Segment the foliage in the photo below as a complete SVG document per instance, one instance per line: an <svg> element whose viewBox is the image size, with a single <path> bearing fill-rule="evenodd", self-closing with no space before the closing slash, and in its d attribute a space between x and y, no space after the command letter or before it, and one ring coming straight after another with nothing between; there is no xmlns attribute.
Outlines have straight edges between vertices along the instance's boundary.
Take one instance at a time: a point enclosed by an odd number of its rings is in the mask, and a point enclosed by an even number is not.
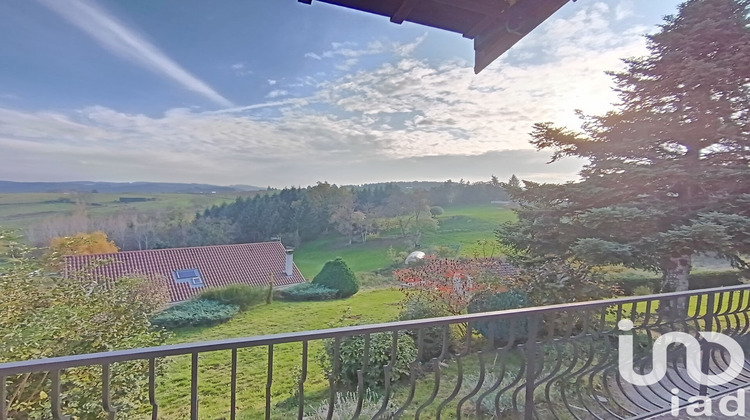
<svg viewBox="0 0 750 420"><path fill-rule="evenodd" d="M336 393L335 405L335 410L330 420L343 420L353 418L358 406L359 398L357 392L346 392L342 393ZM359 412L359 417L364 419L373 418L380 410L384 402L382 397L375 393L372 389L367 388L364 395L361 408ZM306 420L328 420L329 400L322 400L312 413L305 417ZM385 420L392 419L398 407L393 401L389 401L385 412L379 418Z"/></svg>
<svg viewBox="0 0 750 420"><path fill-rule="evenodd" d="M430 210L430 214L433 216L439 216L443 214L444 213L444 209L442 207L438 206L431 206L429 210Z"/></svg>
<svg viewBox="0 0 750 420"><path fill-rule="evenodd" d="M644 296L653 294L653 288L647 285L641 285L636 287L633 291L632 295L637 296Z"/></svg>
<svg viewBox="0 0 750 420"><path fill-rule="evenodd" d="M363 373L365 387L382 386L385 380L383 367L390 364L392 357L392 349L393 333L372 333L370 337L369 360L367 366ZM365 336L349 336L340 340L338 364L340 372L333 378L338 382L347 386L356 386L358 379L356 372L363 369L363 356L365 348ZM395 382L409 373L409 364L415 360L417 355L417 350L413 339L405 333L398 333L397 337L396 358L391 371L391 381ZM325 356L321 358L321 363L328 376L332 375L335 362L335 340L328 340L325 344Z"/></svg>
<svg viewBox="0 0 750 420"><path fill-rule="evenodd" d="M219 302L214 300L198 299L177 304L157 314L151 319L151 323L155 326L170 329L185 327L208 326L219 324L227 321L235 316L239 311L239 306Z"/></svg>
<svg viewBox="0 0 750 420"><path fill-rule="evenodd" d="M741 285L749 275L741 270L729 270L727 271L719 271L690 273L689 278L689 289L694 290ZM652 276L631 276L624 275L617 276L611 281L626 295L638 295L636 289L645 287L651 290L657 290L660 282L660 278Z"/></svg>
<svg viewBox="0 0 750 420"><path fill-rule="evenodd" d="M620 291L610 282L606 281L604 273L597 268L588 266L582 263L566 261L559 258L550 257L544 260L535 261L520 266L518 275L510 278L508 283L511 290L516 290L526 293L530 302L536 306L540 306L594 300L612 297Z"/></svg>
<svg viewBox="0 0 750 420"><path fill-rule="evenodd" d="M540 257L555 255L595 265L618 264L662 273L661 291L687 290L692 255L714 252L741 268L749 268L742 255L750 251L750 136L750 67L746 64L750 51L750 2L735 0L690 0L681 5L677 15L667 17L659 32L648 36L649 56L626 60L627 70L612 74L620 101L616 109L600 116L583 116L583 132L578 132L544 123L535 124L531 142L539 149L552 149L554 161L567 156L582 158L589 162L580 173L582 181L560 185L525 182L523 187L508 187L508 191L520 204L518 223L506 225L498 231L498 240L518 252Z"/></svg>
<svg viewBox="0 0 750 420"><path fill-rule="evenodd" d="M167 339L163 332L151 329L148 317L162 304L153 293L143 292L144 279L123 278L112 284L102 284L82 273L70 273L65 277L57 277L46 273L38 261L30 257L32 251L19 243L17 238L7 232L0 232L0 287L3 291L0 296L0 363L15 361L161 345ZM64 409L78 413L82 419L104 418L100 402L101 367L70 369L62 378L62 392L66 396ZM39 373L7 377L8 418L38 419L49 415L49 399L45 396L43 384L50 381L46 374ZM147 401L147 365L133 362L113 365L111 385L112 396L118 403L118 410L125 416L142 408Z"/></svg>
<svg viewBox="0 0 750 420"><path fill-rule="evenodd" d="M242 311L246 310L251 307L260 304L266 297L266 290L262 288L243 284L235 284L219 288L211 288L204 291L200 294L199 298L205 300L215 301L223 304L237 306Z"/></svg>
<svg viewBox="0 0 750 420"><path fill-rule="evenodd" d="M407 296L416 296L443 312L455 315L464 313L467 306L474 294L484 290L504 290L503 280L498 278L492 270L501 262L496 260L486 259L441 259L430 257L425 259L424 264L394 271L397 280L403 284L402 289Z"/></svg>
<svg viewBox="0 0 750 420"><path fill-rule="evenodd" d="M359 283L356 276L340 257L326 263L323 268L313 279L312 284L323 286L337 291L337 297L347 298L358 292L359 288Z"/></svg>
<svg viewBox="0 0 750 420"><path fill-rule="evenodd" d="M283 300L290 301L315 301L330 300L336 298L338 291L319 284L307 283L301 283L278 291L279 295Z"/></svg>
<svg viewBox="0 0 750 420"><path fill-rule="evenodd" d="M79 233L73 236L65 237L56 237L51 239L48 249L46 253L46 257L52 267L59 266L63 261L63 257L67 255L83 255L109 253L113 253L118 252L118 247L111 241L110 241L105 233L101 231L96 231L91 233Z"/></svg>
<svg viewBox="0 0 750 420"><path fill-rule="evenodd" d="M437 307L420 295L412 294L401 301L401 311L398 317L400 321L442 317L452 315L443 308ZM445 332L443 327L437 326L424 328L422 332L422 361L425 362L432 358L437 357L442 353ZM418 331L409 331L407 332L417 343L418 339ZM448 345L452 342L452 334L449 330Z"/></svg>
<svg viewBox="0 0 750 420"><path fill-rule="evenodd" d="M469 304L467 308L468 313L476 313L498 311L528 307L530 306L530 302L526 293L514 290L503 292L486 292L476 295ZM516 340L524 340L528 333L528 321L524 318L517 318L494 321L484 321L475 323L474 328L486 338L494 337L496 341L506 343L512 337Z"/></svg>

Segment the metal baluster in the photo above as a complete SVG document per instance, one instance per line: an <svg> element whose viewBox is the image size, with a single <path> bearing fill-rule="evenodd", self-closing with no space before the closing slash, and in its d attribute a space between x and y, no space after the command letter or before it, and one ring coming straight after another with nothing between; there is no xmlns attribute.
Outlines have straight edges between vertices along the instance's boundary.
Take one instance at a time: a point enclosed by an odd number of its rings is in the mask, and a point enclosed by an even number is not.
<svg viewBox="0 0 750 420"><path fill-rule="evenodd" d="M489 325L490 333L491 348L496 355L494 360L497 360L500 352L504 354L508 353L511 348L515 346L516 334L516 327L519 322L519 318L513 318L508 321L509 329L509 336L505 345L498 352L495 346L495 325ZM484 399L490 394L499 388L505 376L506 370L506 357L500 357L500 372L494 384L487 390L482 393L477 399L475 403L475 410L478 414L480 420L484 417L484 412L481 407ZM496 401L499 400L498 394L499 396L508 389L501 389L496 396ZM521 375L518 375L514 383L520 381ZM520 369L523 370L523 365Z"/></svg>
<svg viewBox="0 0 750 420"><path fill-rule="evenodd" d="M471 346L471 336L472 328L471 323L467 323L467 328L465 334L466 343L464 351L457 355L456 359L457 371L457 380L454 389L450 395L446 398L443 401L438 407L436 415L436 420L440 420L442 410L458 395L463 383L463 370L462 359L470 352Z"/></svg>
<svg viewBox="0 0 750 420"><path fill-rule="evenodd" d="M307 375L308 353L308 341L304 340L302 344L302 362L301 373L298 384L298 395L299 399L298 406L298 420L302 420L304 415L304 384L306 380Z"/></svg>
<svg viewBox="0 0 750 420"><path fill-rule="evenodd" d="M267 378L265 390L265 419L270 420L271 414L271 389L273 378L273 367L274 347L271 343L268 347L268 355L267 374Z"/></svg>
<svg viewBox="0 0 750 420"><path fill-rule="evenodd" d="M480 391L483 385L486 373L485 371L484 350L480 350L476 352L479 364L479 375L477 379L477 385L466 395L458 403L456 410L456 416L457 420L461 420L462 406ZM488 350L494 348L494 335L495 329L493 324L488 322L488 330L487 345L484 347Z"/></svg>
<svg viewBox="0 0 750 420"><path fill-rule="evenodd" d="M534 382L537 368L537 338L540 320L540 316L536 315L529 318L530 323L528 337L525 348L527 356L526 361L526 373L524 417L525 420L532 420L534 415L534 401L533 397L535 386Z"/></svg>
<svg viewBox="0 0 750 420"><path fill-rule="evenodd" d="M329 375L329 405L326 420L331 420L333 416L335 407L335 403L336 391L335 382L340 372L340 347L341 337L334 337L334 356L333 373Z"/></svg>
<svg viewBox="0 0 750 420"><path fill-rule="evenodd" d="M54 371L50 372L51 380L51 396L50 394L51 408L52 416L53 420L69 420L69 417L62 414L61 403L61 390L60 373L59 369Z"/></svg>
<svg viewBox="0 0 750 420"><path fill-rule="evenodd" d="M414 360L409 363L409 378L410 388L408 396L400 408L393 414L393 418L399 419L403 413L411 403L415 394L416 386L417 369L420 364L423 351L423 328L420 328L417 333L417 353Z"/></svg>
<svg viewBox="0 0 750 420"><path fill-rule="evenodd" d="M358 395L357 405L353 416L353 420L357 420L358 419L362 409L365 391L364 382L364 374L367 370L369 362L369 354L371 337L369 333L365 335L362 368L357 371L358 385L357 389Z"/></svg>
<svg viewBox="0 0 750 420"><path fill-rule="evenodd" d="M707 297L706 313L704 317L704 325L705 331L712 331L713 329L714 294L710 293ZM701 352L701 371L707 374L710 370L710 351L705 340L703 340ZM699 391L699 395L704 396L708 395L708 387L704 384L700 384Z"/></svg>
<svg viewBox="0 0 750 420"><path fill-rule="evenodd" d="M198 353L193 352L191 359L191 420L198 420Z"/></svg>
<svg viewBox="0 0 750 420"><path fill-rule="evenodd" d="M237 403L236 405L237 382L237 349L233 348L231 351L231 362L230 385L230 420L236 420L236 411Z"/></svg>
<svg viewBox="0 0 750 420"><path fill-rule="evenodd" d="M6 377L0 374L0 420L7 420L7 413L8 409L6 400L7 398Z"/></svg>
<svg viewBox="0 0 750 420"><path fill-rule="evenodd" d="M415 420L418 420L423 410L434 401L438 393L440 386L440 365L442 360L447 356L448 342L450 330L450 325L446 324L443 330L443 344L441 353L438 358L433 358L431 361L433 365L435 375L434 382L433 391L430 396L417 410L415 414Z"/></svg>
<svg viewBox="0 0 750 420"><path fill-rule="evenodd" d="M385 412L390 401L391 383L391 379L392 371L395 365L397 356L399 334L397 329L392 332L391 356L389 364L383 367L384 371L384 393L383 402L377 413L373 416L373 420L380 418Z"/></svg>
<svg viewBox="0 0 750 420"><path fill-rule="evenodd" d="M116 417L116 409L112 405L110 399L111 398L110 391L110 364L103 364L102 367L102 406L104 410L108 415L108 420L114 420Z"/></svg>
<svg viewBox="0 0 750 420"><path fill-rule="evenodd" d="M152 412L151 416L152 420L158 420L158 405L156 401L155 392L155 359L151 358L149 361L149 392L148 390L149 398L149 402L152 408Z"/></svg>

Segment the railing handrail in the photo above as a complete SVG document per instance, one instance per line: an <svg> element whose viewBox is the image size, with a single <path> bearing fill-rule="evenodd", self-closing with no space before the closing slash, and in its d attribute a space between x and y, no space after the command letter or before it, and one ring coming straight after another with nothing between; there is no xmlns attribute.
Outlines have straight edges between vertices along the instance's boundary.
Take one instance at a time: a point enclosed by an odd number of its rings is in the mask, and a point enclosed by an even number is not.
<svg viewBox="0 0 750 420"><path fill-rule="evenodd" d="M136 360L147 360L161 357L271 345L315 340L397 330L410 330L465 322L539 315L560 310L581 310L646 301L660 300L737 291L750 289L750 284L639 296L543 306L432 318L343 327L237 338L139 348L11 362L0 364L0 377L32 372L55 371L75 367L106 364Z"/></svg>

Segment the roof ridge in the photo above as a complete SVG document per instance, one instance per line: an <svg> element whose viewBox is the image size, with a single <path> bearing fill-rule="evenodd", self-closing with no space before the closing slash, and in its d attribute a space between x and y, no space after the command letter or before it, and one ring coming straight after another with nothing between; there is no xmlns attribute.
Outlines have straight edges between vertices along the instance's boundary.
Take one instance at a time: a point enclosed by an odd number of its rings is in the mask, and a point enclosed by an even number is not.
<svg viewBox="0 0 750 420"><path fill-rule="evenodd" d="M101 256L103 257L108 256L119 255L133 253L152 253L181 250L190 249L220 248L232 248L249 245L273 244L278 243L283 245L281 241L264 241L262 242L255 242L235 244L227 244L209 245L189 247L185 247L165 248L157 249L137 250L121 251L109 253L69 255L64 255L63 258L83 257L92 258L90 257Z"/></svg>

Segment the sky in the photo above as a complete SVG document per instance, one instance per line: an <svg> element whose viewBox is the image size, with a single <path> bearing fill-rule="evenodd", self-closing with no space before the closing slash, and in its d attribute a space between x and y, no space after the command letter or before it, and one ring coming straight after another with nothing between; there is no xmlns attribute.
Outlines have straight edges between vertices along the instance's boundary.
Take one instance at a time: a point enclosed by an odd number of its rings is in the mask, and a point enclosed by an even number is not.
<svg viewBox="0 0 750 420"><path fill-rule="evenodd" d="M392 24L387 18L314 1L311 6L293 0L249 1L162 0L156 1L78 0L7 0L0 2L0 102L0 179L18 181L153 181L272 186L309 185L319 181L348 184L404 180L488 180L492 175L544 182L574 181L583 162L571 159L549 164L550 152L533 150L529 136L533 123L549 121L574 128L580 123L573 110L594 114L606 113L617 100L605 71L623 69L621 59L646 54L645 33L654 32L664 15L675 13L679 2L671 0L571 1L481 73L473 74L473 43L462 35L410 23Z"/></svg>

